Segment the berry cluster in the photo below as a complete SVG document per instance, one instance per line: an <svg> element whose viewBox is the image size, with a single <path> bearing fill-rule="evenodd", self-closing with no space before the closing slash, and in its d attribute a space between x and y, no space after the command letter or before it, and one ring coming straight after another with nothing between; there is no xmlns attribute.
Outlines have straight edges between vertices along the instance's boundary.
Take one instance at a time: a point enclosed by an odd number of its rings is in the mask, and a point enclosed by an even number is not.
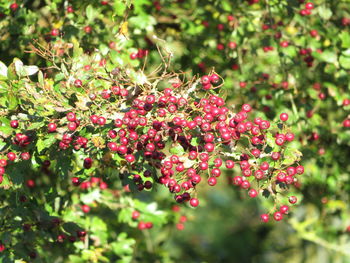
<svg viewBox="0 0 350 263"><path fill-rule="evenodd" d="M148 50L138 49L138 51L130 54L130 58L133 60L137 59L141 59L148 55L149 51Z"/></svg>
<svg viewBox="0 0 350 263"><path fill-rule="evenodd" d="M46 134L56 133L59 139L58 148L62 151L78 151L89 152L90 157L83 159L83 169L90 169L93 165L93 159L98 161L99 151L109 152L114 158L120 159L121 171L133 181L139 191L152 189L155 183L163 185L173 194L177 203L188 202L191 207L199 206L196 189L201 182L206 182L211 186L216 185L224 170L232 170L238 163L242 174L233 177L233 184L248 191L249 197L254 197L267 191L279 202L278 194L297 181L296 175L301 175L305 171L301 165L293 166L295 160L290 163L285 152L287 144L294 139L294 134L282 123L273 125L267 120L257 117L252 122L248 119L252 111L251 105L245 103L238 112L231 108L216 91L223 85L222 80L217 74L212 73L189 83L184 83L177 79L167 79L171 85L158 92L151 86L147 87L131 100L128 95L131 88L122 83L113 83L110 87L88 95L91 101L101 101L113 105L118 97L127 106L111 118L98 111L88 116L74 112L69 112L56 121L48 121ZM86 189L98 184L102 190L107 188L107 184L101 179L94 177L84 182L77 176L73 176L71 180L73 185ZM78 134L86 127L92 130L100 129L101 133L101 145L97 146L96 142ZM16 133L13 142L23 148L31 142L30 138L22 133ZM21 152L21 159L26 160L31 158L30 152ZM73 84L77 88L84 87L83 81L76 79ZM7 155L9 161L15 161L16 153L10 152ZM282 113L279 118L285 123L288 119L288 114ZM87 214L91 208L87 205L82 205L81 210ZM11 127L15 129L20 126L17 120L11 122ZM289 211L282 205L279 211L284 214ZM5 173L6 160L4 158L1 173ZM35 187L35 182L31 180L28 186ZM145 225L140 221L140 230ZM277 191L276 185L280 186Z"/></svg>
<svg viewBox="0 0 350 263"><path fill-rule="evenodd" d="M308 16L312 14L312 10L314 9L314 4L311 2L307 2L306 4L305 2L304 8L299 11L300 15L303 16Z"/></svg>

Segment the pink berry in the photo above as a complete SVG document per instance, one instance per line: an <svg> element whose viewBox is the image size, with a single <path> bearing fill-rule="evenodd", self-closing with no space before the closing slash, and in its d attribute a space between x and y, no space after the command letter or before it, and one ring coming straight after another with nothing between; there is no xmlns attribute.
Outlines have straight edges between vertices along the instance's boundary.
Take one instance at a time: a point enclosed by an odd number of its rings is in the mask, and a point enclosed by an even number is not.
<svg viewBox="0 0 350 263"><path fill-rule="evenodd" d="M289 117L287 113L281 113L280 116L280 120L283 121L287 121Z"/></svg>
<svg viewBox="0 0 350 263"><path fill-rule="evenodd" d="M193 207L197 207L199 204L199 202L197 198L191 198L190 201L190 205Z"/></svg>
<svg viewBox="0 0 350 263"><path fill-rule="evenodd" d="M267 223L269 220L269 215L267 214L262 214L260 217L262 221L262 222Z"/></svg>

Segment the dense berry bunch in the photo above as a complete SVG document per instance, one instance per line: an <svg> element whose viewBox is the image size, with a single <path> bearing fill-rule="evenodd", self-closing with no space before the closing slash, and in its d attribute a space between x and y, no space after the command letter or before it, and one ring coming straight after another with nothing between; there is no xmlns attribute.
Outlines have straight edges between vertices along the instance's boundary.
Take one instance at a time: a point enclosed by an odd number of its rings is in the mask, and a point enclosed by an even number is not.
<svg viewBox="0 0 350 263"><path fill-rule="evenodd" d="M282 201L280 195L297 182L297 175L301 175L304 171L303 167L294 163L300 160L293 151L288 148L288 143L294 140L294 134L282 123L272 123L259 117L251 118L252 108L250 104L244 104L239 108L229 104L219 95L224 82L215 72L186 83L180 80L178 76L172 75L160 78L154 84L146 81L140 86L130 84L130 78L123 81L106 81L103 89L91 90L87 96L90 113L78 110L68 111L48 120L44 127L36 134L28 129L29 121L16 121L16 116L12 116L11 127L15 130L12 138L13 144L17 146L7 152L7 159L2 159L1 176L6 173L7 162L16 162L19 155L22 160L29 160L32 154L37 154L30 145L48 136L54 142L49 150L67 155L77 153L83 157L82 168L88 171L81 179L78 174L71 173L71 183L85 190L97 184L103 191L108 185L101 179L97 177L86 178L86 175L93 176L97 168L112 165L106 156L116 161L120 176L132 181L125 183L130 188L133 183L139 191L152 189L155 184L160 184L167 188L179 204L188 202L191 207L196 207L200 204L196 190L198 184L205 182L211 186L215 186L225 170L230 177L235 166L240 168L241 174L232 176L232 183L247 191L249 196L253 198L259 195L272 196L277 206ZM286 206L281 206L277 212L273 209L275 221L282 220L282 214L288 213ZM69 84L77 88L87 88L89 84L77 78ZM31 188L36 187L35 180L29 179L26 185ZM279 118L285 123L288 119L287 113L282 113ZM84 204L81 208L84 213L89 213L90 207ZM160 79L163 83L162 87L156 86ZM104 110L94 105L105 105ZM105 114L114 110L113 115ZM144 229L142 221L139 229Z"/></svg>

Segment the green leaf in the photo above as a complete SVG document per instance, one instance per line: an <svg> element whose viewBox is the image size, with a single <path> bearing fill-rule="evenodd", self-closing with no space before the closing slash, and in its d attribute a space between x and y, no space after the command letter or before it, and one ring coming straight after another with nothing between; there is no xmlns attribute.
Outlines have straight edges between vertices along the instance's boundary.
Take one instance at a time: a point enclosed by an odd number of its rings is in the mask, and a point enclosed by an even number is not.
<svg viewBox="0 0 350 263"><path fill-rule="evenodd" d="M195 137L191 139L191 145L196 146L200 145L199 144L200 139L197 137Z"/></svg>
<svg viewBox="0 0 350 263"><path fill-rule="evenodd" d="M350 69L350 57L348 57L341 55L339 59L339 62L341 66L345 69Z"/></svg>
<svg viewBox="0 0 350 263"><path fill-rule="evenodd" d="M81 196L81 201L86 204L90 204L94 202L95 201L99 201L101 198L101 191L100 193L99 189L95 189L95 190L86 194Z"/></svg>
<svg viewBox="0 0 350 263"><path fill-rule="evenodd" d="M154 17L149 15L140 15L138 16L134 16L129 19L129 22L131 26L137 28L141 29L145 29L145 30L152 27L152 26L156 24L156 21Z"/></svg>
<svg viewBox="0 0 350 263"><path fill-rule="evenodd" d="M41 86L44 86L44 77L42 71L39 71L38 76L38 81Z"/></svg>
<svg viewBox="0 0 350 263"><path fill-rule="evenodd" d="M344 31L339 35L339 39L340 38L342 43L341 46L343 48L350 48L350 36L349 32L345 31Z"/></svg>
<svg viewBox="0 0 350 263"><path fill-rule="evenodd" d="M32 122L27 128L28 130L32 130L36 129L35 130L44 126L46 124L43 122Z"/></svg>
<svg viewBox="0 0 350 263"><path fill-rule="evenodd" d="M298 53L296 47L292 46L287 46L289 47L283 48L283 53L284 53L288 56L292 58L293 58L294 56L295 58Z"/></svg>
<svg viewBox="0 0 350 263"><path fill-rule="evenodd" d="M329 63L336 63L337 61L337 54L335 52L328 50L326 50L320 54L319 55L318 57L323 61ZM318 52L315 52L312 54L316 53Z"/></svg>
<svg viewBox="0 0 350 263"><path fill-rule="evenodd" d="M95 10L92 5L88 5L86 9L86 14L88 21L88 22L92 22L94 20L95 16L96 15Z"/></svg>
<svg viewBox="0 0 350 263"><path fill-rule="evenodd" d="M2 81L0 81L0 93L7 93L9 89L9 87L7 83Z"/></svg>
<svg viewBox="0 0 350 263"><path fill-rule="evenodd" d="M324 5L322 5L317 8L317 9L320 16L322 18L325 20L326 20L330 19L332 15L332 11Z"/></svg>
<svg viewBox="0 0 350 263"><path fill-rule="evenodd" d="M2 126L0 126L0 135L8 137L9 136L12 134L12 130L13 130L10 126L4 125Z"/></svg>
<svg viewBox="0 0 350 263"><path fill-rule="evenodd" d="M8 68L7 67L4 63L0 61L0 79L7 79Z"/></svg>
<svg viewBox="0 0 350 263"><path fill-rule="evenodd" d="M302 154L299 150L295 149L287 148L284 153L284 159L282 164L285 165L290 166L288 165L293 165L295 162L300 161Z"/></svg>
<svg viewBox="0 0 350 263"><path fill-rule="evenodd" d="M114 5L114 9L115 13L117 16L121 16L123 15L125 10L126 10L126 4L120 1L115 1Z"/></svg>
<svg viewBox="0 0 350 263"><path fill-rule="evenodd" d="M23 77L21 76L26 74L25 73L23 62L20 59L16 58L14 58L13 63L14 63L16 75L19 77Z"/></svg>
<svg viewBox="0 0 350 263"><path fill-rule="evenodd" d="M221 5L223 9L224 10L228 12L231 12L232 10L232 8L231 3L230 3L227 1L221 1Z"/></svg>
<svg viewBox="0 0 350 263"><path fill-rule="evenodd" d="M18 98L11 93L12 94L8 94L8 108L9 110L13 110L16 109L19 103Z"/></svg>
<svg viewBox="0 0 350 263"><path fill-rule="evenodd" d="M177 145L177 146L170 148L169 152L172 154L179 155L181 156L182 155L185 153L184 150L184 149L181 145Z"/></svg>
<svg viewBox="0 0 350 263"><path fill-rule="evenodd" d="M15 64L13 63L12 62L8 68L7 74L7 78L10 80L14 80L18 79L16 72Z"/></svg>
<svg viewBox="0 0 350 263"><path fill-rule="evenodd" d="M36 66L33 65L29 66L24 66L24 73L25 75L23 76L30 76L36 74L39 70L40 69Z"/></svg>
<svg viewBox="0 0 350 263"><path fill-rule="evenodd" d="M56 135L52 134L50 135L45 139L44 140L40 138L37 142L36 146L39 153L43 150L50 147L56 140L55 136Z"/></svg>
<svg viewBox="0 0 350 263"><path fill-rule="evenodd" d="M80 57L83 53L83 49L80 47L79 42L74 36L71 40L71 41L73 44L73 57L75 58ZM64 67L65 69L64 71L63 69L64 64L62 63L61 69L62 67L62 73L66 76L68 75L68 71L67 71L66 67Z"/></svg>
<svg viewBox="0 0 350 263"><path fill-rule="evenodd" d="M151 1L147 0L136 0L138 1L134 1L134 10L136 14L139 14L144 13L144 9L143 5L150 5L151 3Z"/></svg>
<svg viewBox="0 0 350 263"><path fill-rule="evenodd" d="M113 252L119 256L127 254L132 254L133 252L133 248L132 246L136 243L134 239L128 238L127 237L126 233L120 233L118 236L117 241L110 244L112 248Z"/></svg>

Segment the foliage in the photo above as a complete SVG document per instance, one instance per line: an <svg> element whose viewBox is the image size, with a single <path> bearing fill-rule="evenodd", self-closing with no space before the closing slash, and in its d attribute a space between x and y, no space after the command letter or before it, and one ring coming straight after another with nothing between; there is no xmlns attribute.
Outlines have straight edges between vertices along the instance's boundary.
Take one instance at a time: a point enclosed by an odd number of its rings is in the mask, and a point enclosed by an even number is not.
<svg viewBox="0 0 350 263"><path fill-rule="evenodd" d="M1 184L2 208L1 242L5 245L4 262L13 258L29 260L37 252L36 260L46 262L54 256L58 262L115 261L170 261L178 258L192 260L183 255L185 250L199 261L228 262L230 257L228 242L222 243L223 237L230 238L231 226L246 220L247 210L256 218L268 208L275 209L289 200L284 197L274 199L274 194L288 187L288 196L296 196L300 206L292 210L289 225L295 232L280 223L266 226L249 219L246 228L253 227L263 243L278 247L282 244L280 232L287 233L289 242L273 257L285 259L284 253L294 262L300 260L290 255L290 245L306 253L314 249L327 254L328 262L348 256L349 194L348 165L350 131L349 103L350 37L349 32L350 18L349 1L316 0L312 2L263 0L221 1L150 1L146 0L104 1L78 1L50 0L44 1L17 1L18 6L6 1L0 1L0 88L2 157L10 151L31 154L17 157L15 165L8 162ZM160 176L153 165L141 167L152 170L152 178L144 177L143 173L126 164L123 155L110 152L112 121L123 116L138 95L144 99L153 92L157 96L172 84L177 97L186 97L190 111L202 96L218 96L224 98L232 116L242 110L237 105L249 104L255 110L249 113L253 126L255 118L269 120L272 126L263 138L261 162L269 160L269 156L280 149L275 143L276 132L295 134L295 140L282 147L282 161L269 163L279 169L299 161L302 151L305 173L292 182L296 187L277 181L277 189L271 180L255 186L256 178L243 173L245 153L254 161L250 150L255 148L250 132L243 132L237 148L225 145L211 155L223 154L223 159L235 159L235 169L221 169L229 184L238 184L242 178L252 182L252 188L258 190L263 209L252 200L232 203L228 200L247 199L247 191L232 192L221 177L217 189L209 192L207 187L198 185L201 209L182 208L180 214L162 185L146 193L137 190L145 187L144 181L152 182L152 189ZM183 213L189 218L197 214L187 232L197 236L202 224L207 230L196 242L180 235L167 235L175 228L183 230L185 220ZM262 262L271 262L267 251L257 245L252 256L240 252L238 262L251 262L254 255ZM73 143L67 143L67 124L66 115L73 111L79 120L75 124ZM163 147L166 155L188 155L187 148L170 142ZM214 67L223 79L205 92L205 81L197 76L215 76ZM106 125L91 124L90 115L106 118ZM128 96L113 94L113 84L128 91ZM206 221L206 217L223 222L218 230ZM141 223L153 223L155 229L135 230ZM209 254L200 240L214 240ZM196 148L203 141L192 138L189 143ZM159 119L154 109L146 120ZM288 113L288 121L280 121L280 113ZM50 122L57 125L55 132L48 132ZM251 241L243 241L240 251L251 245ZM142 163L143 155L134 154L138 163ZM18 128L11 127L11 120L18 120ZM83 213L83 204L87 204L91 211ZM131 174L140 174L142 183L134 178ZM245 229L243 237L251 237L252 233ZM91 169L87 163L86 158L92 158ZM64 235L66 239L62 244L58 235ZM240 232L232 230L236 239ZM310 241L306 247L302 240ZM198 109L197 115L205 114ZM234 248L241 246L234 242ZM147 131L139 129L140 134Z"/></svg>

